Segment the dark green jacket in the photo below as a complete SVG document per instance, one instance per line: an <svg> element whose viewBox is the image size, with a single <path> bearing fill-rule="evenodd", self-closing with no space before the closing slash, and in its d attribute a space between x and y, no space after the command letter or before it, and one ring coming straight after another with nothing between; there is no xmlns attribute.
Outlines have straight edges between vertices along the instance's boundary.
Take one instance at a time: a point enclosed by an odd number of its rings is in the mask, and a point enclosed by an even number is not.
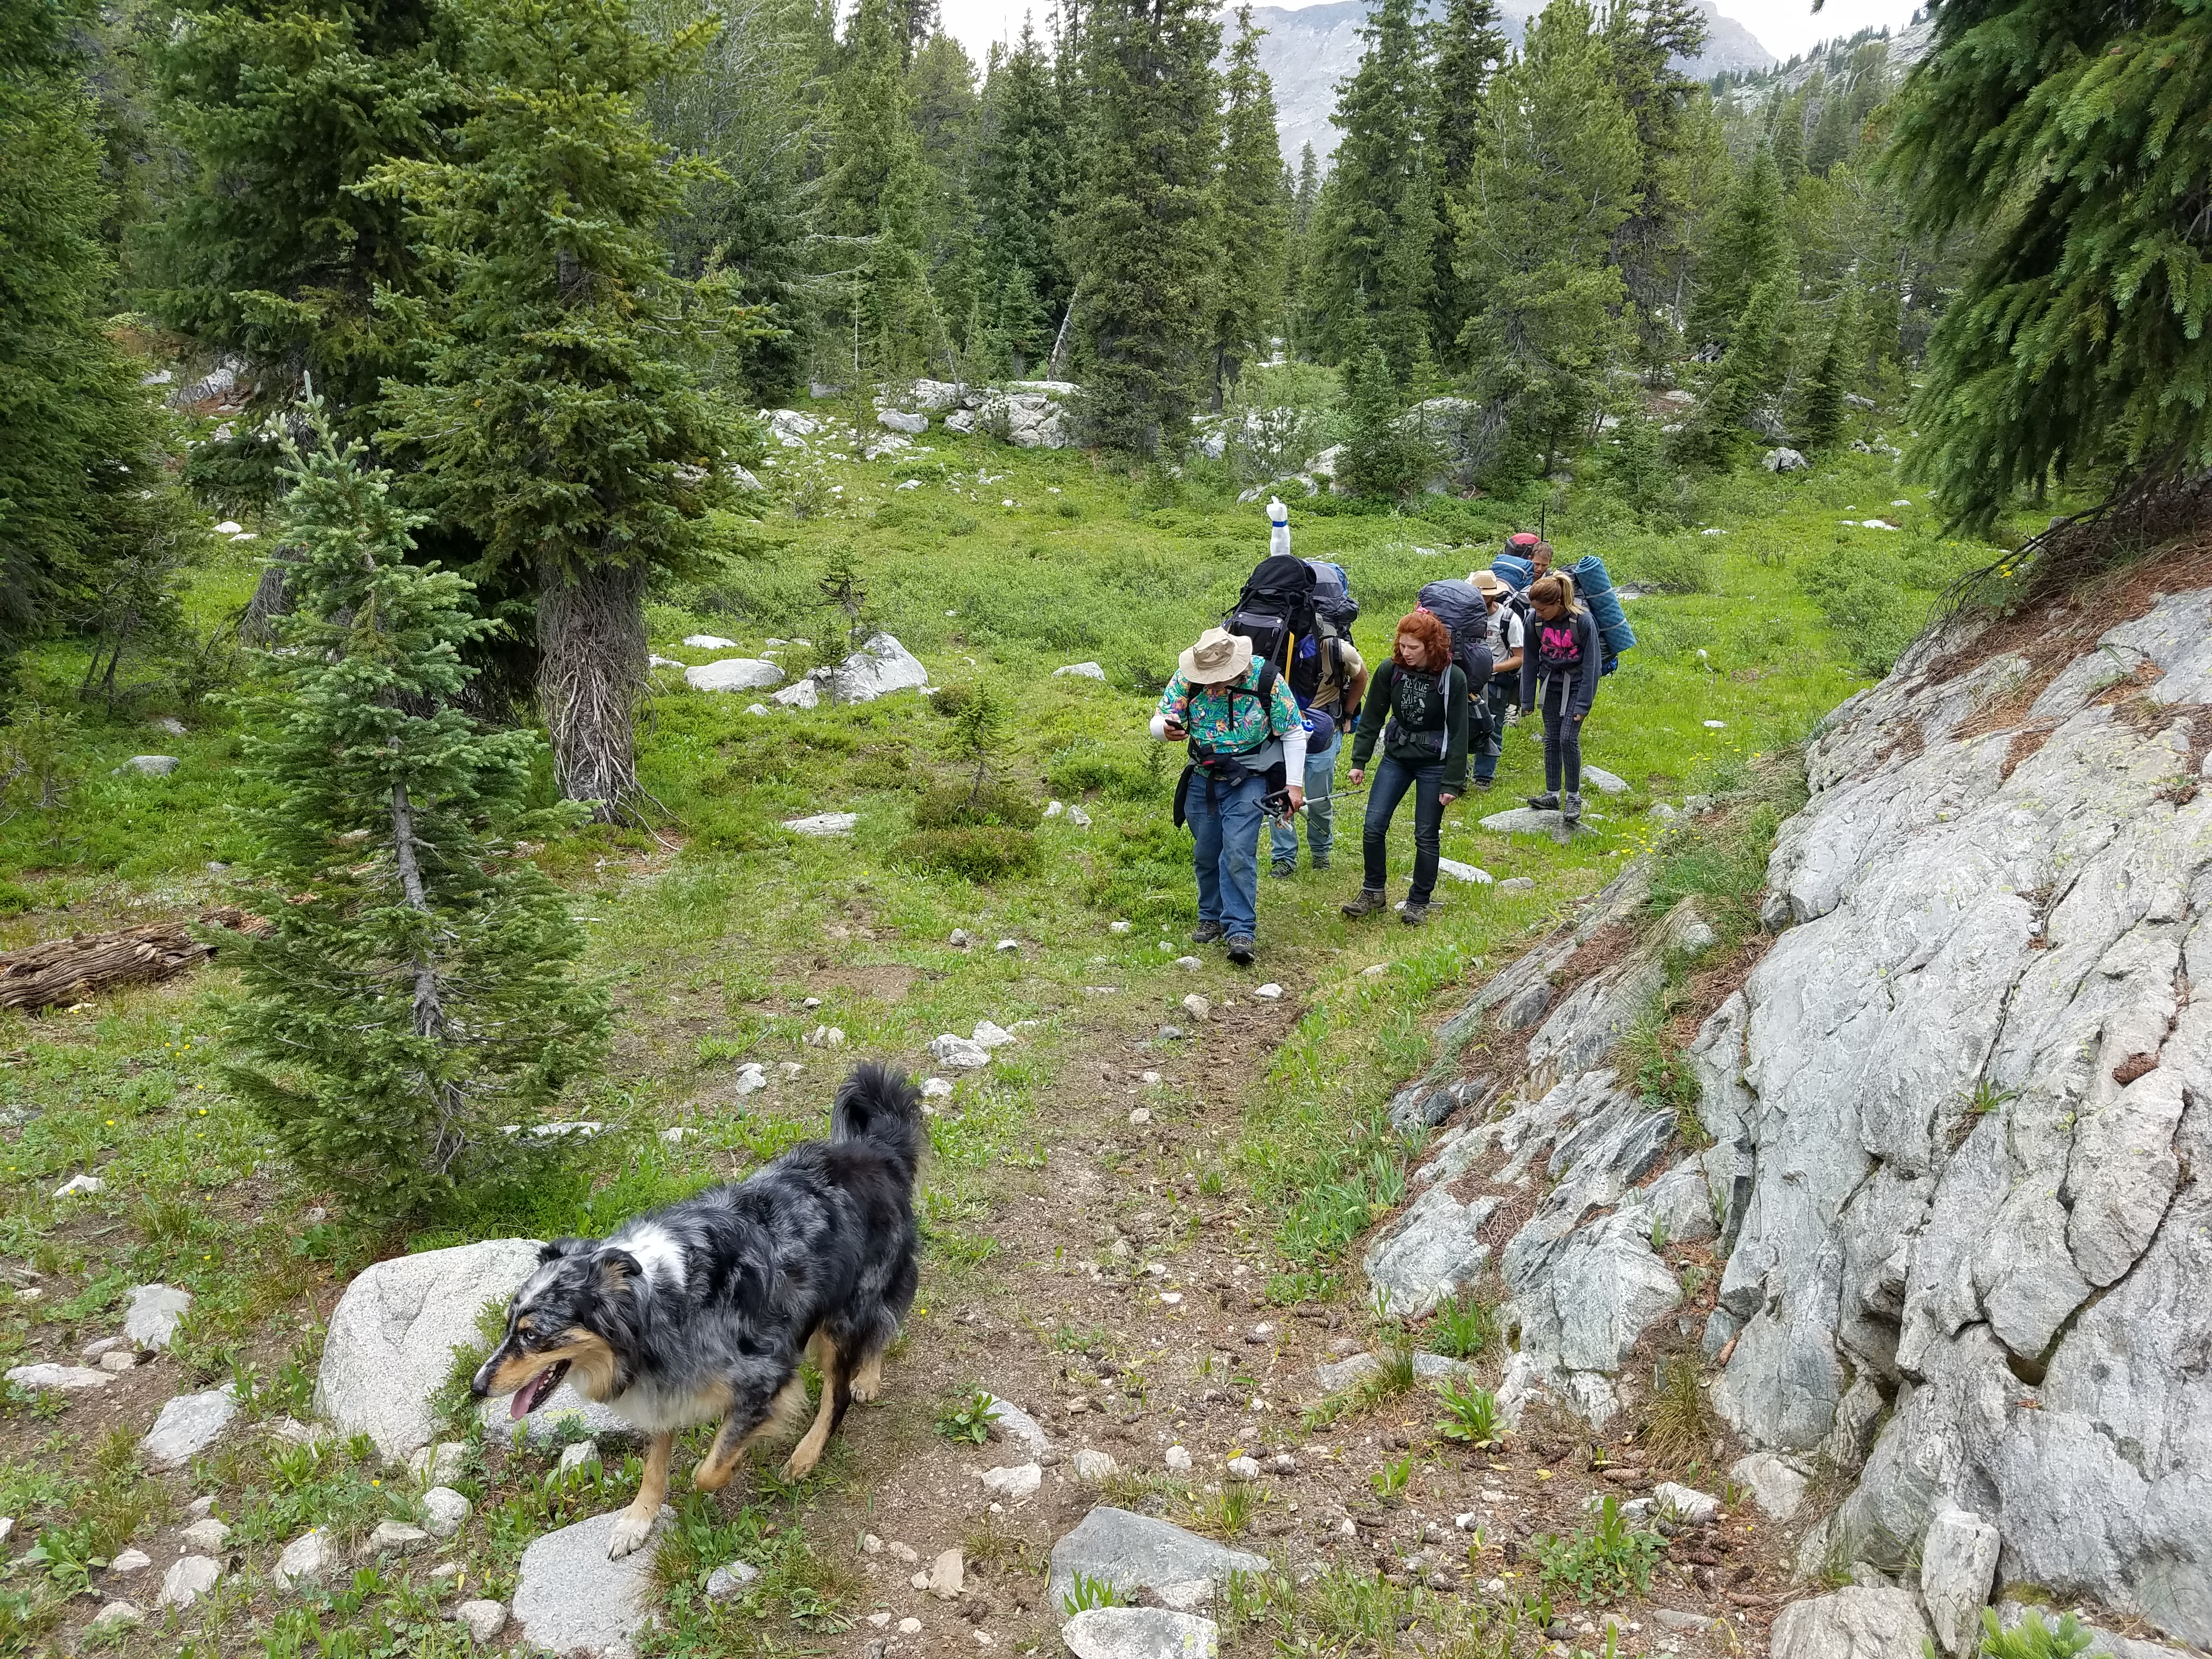
<svg viewBox="0 0 2212 1659"><path fill-rule="evenodd" d="M1393 656L1376 671L1363 706L1352 754L1352 767L1364 769L1389 718L1389 738L1384 753L1410 767L1434 763L1439 757L1439 733L1443 766L1443 789L1455 795L1466 793L1468 742L1468 703L1465 675L1456 665L1447 669L1441 687L1437 675L1403 670Z"/></svg>

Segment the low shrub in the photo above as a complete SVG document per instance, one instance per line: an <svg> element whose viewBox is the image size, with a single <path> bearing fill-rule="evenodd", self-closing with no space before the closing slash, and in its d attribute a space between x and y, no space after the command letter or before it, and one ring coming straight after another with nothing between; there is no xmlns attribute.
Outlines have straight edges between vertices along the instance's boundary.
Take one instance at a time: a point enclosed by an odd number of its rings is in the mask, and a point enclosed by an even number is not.
<svg viewBox="0 0 2212 1659"><path fill-rule="evenodd" d="M975 789L961 784L939 784L928 789L913 808L913 823L918 832L959 828L1001 827L1027 832L1041 822L1041 805L1012 784L991 779Z"/></svg>
<svg viewBox="0 0 2212 1659"><path fill-rule="evenodd" d="M978 825L921 830L902 839L896 850L897 860L913 867L943 871L977 884L989 884L1010 878L1034 875L1042 869L1042 852L1032 833L997 825Z"/></svg>

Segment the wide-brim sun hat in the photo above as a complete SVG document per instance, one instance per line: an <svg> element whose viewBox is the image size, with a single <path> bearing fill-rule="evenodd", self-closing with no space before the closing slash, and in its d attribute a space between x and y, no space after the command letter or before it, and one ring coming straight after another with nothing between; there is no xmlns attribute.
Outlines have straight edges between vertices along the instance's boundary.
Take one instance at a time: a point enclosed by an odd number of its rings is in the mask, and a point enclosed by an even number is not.
<svg viewBox="0 0 2212 1659"><path fill-rule="evenodd" d="M1194 645L1179 654L1179 668L1187 683L1210 686L1237 679L1249 669L1254 653L1251 641L1218 627L1206 629Z"/></svg>
<svg viewBox="0 0 2212 1659"><path fill-rule="evenodd" d="M1511 592L1510 586L1492 570L1486 568L1474 572L1468 580L1486 597L1504 597Z"/></svg>

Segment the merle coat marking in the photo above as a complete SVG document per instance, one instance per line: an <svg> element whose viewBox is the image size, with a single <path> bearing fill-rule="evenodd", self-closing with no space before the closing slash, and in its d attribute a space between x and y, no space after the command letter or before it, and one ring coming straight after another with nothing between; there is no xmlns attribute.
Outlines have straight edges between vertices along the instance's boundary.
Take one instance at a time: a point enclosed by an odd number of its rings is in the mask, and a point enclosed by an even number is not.
<svg viewBox="0 0 2212 1659"><path fill-rule="evenodd" d="M880 1388L883 1352L896 1337L915 1293L917 1231L910 1199L924 1139L919 1095L907 1077L873 1062L860 1065L839 1089L829 1139L797 1146L751 1176L637 1218L604 1239L560 1239L544 1246L537 1267L511 1300L503 1338L471 1384L477 1396L514 1395L514 1418L540 1407L572 1370L581 1390L651 1435L644 1481L615 1528L609 1553L622 1556L645 1540L664 1498L673 1432L720 1416L722 1426L693 1480L707 1491L724 1486L746 1445L805 1404L800 1361L811 1350L823 1376L819 1414L784 1467L787 1480L811 1471L852 1400L873 1400Z"/></svg>

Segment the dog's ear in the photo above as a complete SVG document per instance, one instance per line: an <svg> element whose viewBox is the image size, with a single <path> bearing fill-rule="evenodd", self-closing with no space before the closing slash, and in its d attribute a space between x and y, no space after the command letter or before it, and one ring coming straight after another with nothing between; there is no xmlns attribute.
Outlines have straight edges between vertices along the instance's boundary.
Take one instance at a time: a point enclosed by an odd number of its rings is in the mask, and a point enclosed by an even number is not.
<svg viewBox="0 0 2212 1659"><path fill-rule="evenodd" d="M541 1246L538 1261L542 1265L582 1252L592 1242L574 1237L563 1237L555 1239Z"/></svg>
<svg viewBox="0 0 2212 1659"><path fill-rule="evenodd" d="M610 1292L626 1291L631 1279L644 1277L641 1264L629 1251L611 1247L601 1252L598 1260L602 1290Z"/></svg>

